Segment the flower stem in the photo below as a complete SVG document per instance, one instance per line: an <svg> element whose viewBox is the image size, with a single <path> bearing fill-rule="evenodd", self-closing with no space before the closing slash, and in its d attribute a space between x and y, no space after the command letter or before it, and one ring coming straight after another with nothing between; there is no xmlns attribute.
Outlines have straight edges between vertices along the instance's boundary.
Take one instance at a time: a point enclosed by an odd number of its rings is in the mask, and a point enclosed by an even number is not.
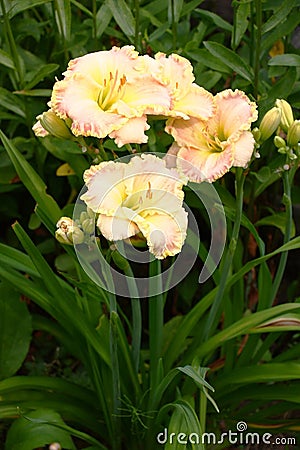
<svg viewBox="0 0 300 450"><path fill-rule="evenodd" d="M258 96L259 70L260 70L260 49L261 45L262 25L262 7L261 0L255 0L256 18L256 37L255 48L256 50L255 55L254 76L254 95L256 99Z"/></svg>
<svg viewBox="0 0 300 450"><path fill-rule="evenodd" d="M124 270L125 275L128 277L127 281L129 292L131 297L132 319L132 354L134 365L135 370L137 374L139 369L140 353L141 344L142 322L141 308L138 290L137 288L132 270L129 264Z"/></svg>
<svg viewBox="0 0 300 450"><path fill-rule="evenodd" d="M227 280L230 272L233 259L238 239L241 221L243 205L243 186L245 178L243 172L243 168L236 168L236 179L235 183L236 187L236 206L235 219L233 228L232 235L226 255L218 289L215 299L209 314L207 322L205 326L204 335L204 340L207 340L212 331L214 326L216 325L215 322L219 315L224 293Z"/></svg>
<svg viewBox="0 0 300 450"><path fill-rule="evenodd" d="M287 243L291 238L293 218L292 202L291 197L291 187L297 166L297 164L290 169L290 171L283 171L283 202L286 208L286 220L284 238L284 243ZM268 306L271 307L275 299L282 280L286 265L288 256L288 251L281 253L280 259L277 271L274 279L270 301Z"/></svg>
<svg viewBox="0 0 300 450"><path fill-rule="evenodd" d="M140 28L139 30L140 9L139 0L134 0L135 16L135 46L136 50L140 51Z"/></svg>
<svg viewBox="0 0 300 450"><path fill-rule="evenodd" d="M162 347L163 323L163 319L164 303L162 294L151 296L151 290L153 283L154 285L152 278L161 273L160 260L155 260L150 263L149 272L150 272L149 285L149 330L150 362L150 400L155 393L155 390L160 380L159 373L160 362ZM157 290L157 280L154 286Z"/></svg>

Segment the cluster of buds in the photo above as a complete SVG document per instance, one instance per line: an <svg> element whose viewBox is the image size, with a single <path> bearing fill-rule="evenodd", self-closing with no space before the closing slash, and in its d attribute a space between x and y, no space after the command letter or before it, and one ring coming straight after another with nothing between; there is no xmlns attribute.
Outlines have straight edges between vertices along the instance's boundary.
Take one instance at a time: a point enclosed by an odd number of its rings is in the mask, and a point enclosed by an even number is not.
<svg viewBox="0 0 300 450"><path fill-rule="evenodd" d="M63 244L69 245L85 243L89 243L91 235L93 234L95 225L94 224L95 220L94 216L95 216L94 212L89 208L85 211L81 212L79 219L75 221L68 217L61 217L56 225L57 229L55 233L55 236L58 241Z"/></svg>
<svg viewBox="0 0 300 450"><path fill-rule="evenodd" d="M274 138L274 145L278 148L278 152L286 155L289 160L293 160L297 159L298 155L300 136L300 120L294 120L293 112L289 103L285 100L281 99L277 99L274 107L269 110L264 116L259 127L253 130L253 134L256 142L256 146L259 147L261 143L269 139L276 131L276 135Z"/></svg>

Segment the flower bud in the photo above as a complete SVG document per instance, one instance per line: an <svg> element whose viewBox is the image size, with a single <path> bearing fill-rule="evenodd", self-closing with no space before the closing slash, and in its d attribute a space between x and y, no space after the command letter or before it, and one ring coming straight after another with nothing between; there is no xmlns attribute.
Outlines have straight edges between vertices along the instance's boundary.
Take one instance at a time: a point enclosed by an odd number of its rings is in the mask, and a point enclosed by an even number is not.
<svg viewBox="0 0 300 450"><path fill-rule="evenodd" d="M82 222L81 223L82 228L86 233L90 234L94 232L95 228L94 220L92 219L87 218Z"/></svg>
<svg viewBox="0 0 300 450"><path fill-rule="evenodd" d="M290 147L292 147L297 146L300 140L300 120L295 120L290 127L287 134L287 142Z"/></svg>
<svg viewBox="0 0 300 450"><path fill-rule="evenodd" d="M264 141L268 139L276 130L280 124L281 120L281 112L280 108L276 107L274 107L268 111L264 116L259 127L259 130L261 134L260 139L260 140Z"/></svg>
<svg viewBox="0 0 300 450"><path fill-rule="evenodd" d="M50 134L56 137L64 139L69 139L73 138L73 136L68 127L63 119L61 119L50 109L42 114L40 117L40 122L43 128Z"/></svg>
<svg viewBox="0 0 300 450"><path fill-rule="evenodd" d="M282 137L278 136L275 136L274 139L274 145L278 148L284 147L286 146L286 142L285 141Z"/></svg>
<svg viewBox="0 0 300 450"><path fill-rule="evenodd" d="M37 137L44 137L48 135L49 135L48 131L43 127L40 121L40 120L42 116L43 115L39 115L36 117L37 121L33 126L32 129L34 133Z"/></svg>
<svg viewBox="0 0 300 450"><path fill-rule="evenodd" d="M285 100L281 99L277 99L275 103L277 107L281 109L281 127L286 134L289 128L292 124L294 120L293 115L292 109L289 103Z"/></svg>
<svg viewBox="0 0 300 450"><path fill-rule="evenodd" d="M253 129L252 132L254 138L257 144L258 143L259 143L261 139L261 133L260 131L257 127Z"/></svg>
<svg viewBox="0 0 300 450"><path fill-rule="evenodd" d="M82 230L77 226L73 220L67 217L62 217L57 223L57 229L55 233L55 237L60 243L70 245L75 244L79 244L84 242L84 234Z"/></svg>

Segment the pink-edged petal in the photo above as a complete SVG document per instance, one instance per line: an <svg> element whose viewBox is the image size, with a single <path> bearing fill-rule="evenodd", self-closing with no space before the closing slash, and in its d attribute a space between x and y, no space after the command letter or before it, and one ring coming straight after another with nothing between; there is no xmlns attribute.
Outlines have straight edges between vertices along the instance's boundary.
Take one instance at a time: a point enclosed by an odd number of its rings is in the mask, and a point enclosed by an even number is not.
<svg viewBox="0 0 300 450"><path fill-rule="evenodd" d="M123 180L126 164L118 162L108 161L110 162L103 162L98 165L92 166L84 172L84 180L88 189L86 193L81 196L81 198L87 205L91 209L95 212L112 216L122 203L126 197L125 186Z"/></svg>
<svg viewBox="0 0 300 450"><path fill-rule="evenodd" d="M122 240L133 236L140 231L137 225L132 220L136 214L129 209L123 207L118 209L113 216L108 216L104 214L100 214L97 221L97 225L99 229L105 238L112 241Z"/></svg>
<svg viewBox="0 0 300 450"><path fill-rule="evenodd" d="M193 83L186 95L174 102L171 110L169 114L171 116L178 116L187 119L190 117L193 117L205 120L209 119L213 114L215 110L213 95L207 91L203 88Z"/></svg>
<svg viewBox="0 0 300 450"><path fill-rule="evenodd" d="M254 149L255 140L251 132L244 131L240 136L234 143L234 159L233 166L240 167L246 167L252 156Z"/></svg>
<svg viewBox="0 0 300 450"><path fill-rule="evenodd" d="M173 136L176 142L180 147L182 146L198 148L208 149L208 142L206 134L206 122L196 118L190 118L189 120L179 119L169 119L166 124L165 131Z"/></svg>
<svg viewBox="0 0 300 450"><path fill-rule="evenodd" d="M177 155L177 167L190 181L199 182L207 181L208 182L212 182L224 175L232 167L234 159L233 150L234 145L227 145L223 151L215 152L206 151L190 148L181 148Z"/></svg>
<svg viewBox="0 0 300 450"><path fill-rule="evenodd" d="M45 130L41 124L40 120L36 120L38 121L33 125L32 129L35 135L35 136L40 137L44 137L49 135L48 131ZM40 115L41 116L37 116L37 119L42 116Z"/></svg>
<svg viewBox="0 0 300 450"><path fill-rule="evenodd" d="M250 101L250 100L243 91L227 89L215 95L215 99L217 110L214 118L211 122L210 130L216 132L220 140L225 140L235 133L245 130L249 130L252 122L254 122L257 118L257 107L256 103Z"/></svg>
<svg viewBox="0 0 300 450"><path fill-rule="evenodd" d="M172 94L176 102L178 100L189 91L190 87L193 82L195 78L193 74L193 68L189 60L183 57L176 54L172 54L168 57L163 53L160 52L155 55L155 59L159 64L156 71L152 75L165 85L168 85L172 90Z"/></svg>
<svg viewBox="0 0 300 450"><path fill-rule="evenodd" d="M150 75L140 74L139 77L127 82L126 83L121 99L115 103L114 107L117 112L127 117L134 116L138 114L167 115L170 109L171 103L171 99L169 91L166 86L161 84Z"/></svg>
<svg viewBox="0 0 300 450"><path fill-rule="evenodd" d="M97 100L101 87L90 78L75 73L71 79L60 81L55 83L51 100L52 107L55 113L60 117L64 119L69 118L73 120L71 128L74 135L92 136L103 138L113 131L119 128L129 120L117 114L103 111L99 106Z"/></svg>
<svg viewBox="0 0 300 450"><path fill-rule="evenodd" d="M147 244L151 253L158 259L163 259L169 256L174 256L180 252L184 243L186 237L187 223L187 213L182 207L174 212L148 211L143 214L143 219L135 219L140 229L147 240Z"/></svg>
<svg viewBox="0 0 300 450"><path fill-rule="evenodd" d="M105 79L109 80L110 76L110 72L114 76L118 72L119 77L122 77L124 73L129 78L136 75L135 65L136 67L139 57L133 46L125 46L123 47L114 47L110 50L106 51L101 51L87 54L70 61L67 70L64 74L67 78L71 76L76 72L89 76L102 85Z"/></svg>
<svg viewBox="0 0 300 450"><path fill-rule="evenodd" d="M134 143L140 144L148 142L148 137L143 133L151 127L147 123L147 116L145 115L141 117L135 117L128 120L126 124L121 127L120 129L109 134L110 138L114 139L118 147L120 147L127 144Z"/></svg>
<svg viewBox="0 0 300 450"><path fill-rule="evenodd" d="M164 194L163 193L167 192L173 195L182 201L184 195L182 189L184 182L180 177L176 169L167 169L165 161L154 155L150 154L143 154L140 156L136 156L132 158L126 168L126 177L124 180L128 197L134 194L138 193L144 197L155 200L158 193ZM155 198L153 197L153 193L155 193Z"/></svg>

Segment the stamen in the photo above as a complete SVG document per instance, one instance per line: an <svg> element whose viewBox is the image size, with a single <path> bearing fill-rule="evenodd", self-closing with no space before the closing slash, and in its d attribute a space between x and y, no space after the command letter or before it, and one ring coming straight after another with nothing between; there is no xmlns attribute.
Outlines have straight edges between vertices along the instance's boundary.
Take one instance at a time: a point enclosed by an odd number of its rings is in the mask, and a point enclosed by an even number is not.
<svg viewBox="0 0 300 450"><path fill-rule="evenodd" d="M149 180L148 182L148 189L146 194L146 198L152 199L153 193L152 195L151 188L151 184Z"/></svg>

